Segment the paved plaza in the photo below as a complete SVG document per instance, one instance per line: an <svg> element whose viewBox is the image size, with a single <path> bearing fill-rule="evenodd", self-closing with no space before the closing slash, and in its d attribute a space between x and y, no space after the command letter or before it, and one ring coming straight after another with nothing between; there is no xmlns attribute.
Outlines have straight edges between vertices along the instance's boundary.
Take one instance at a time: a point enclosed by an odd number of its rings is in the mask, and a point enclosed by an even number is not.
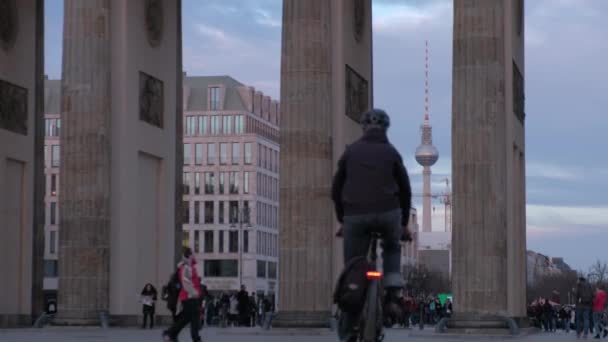
<svg viewBox="0 0 608 342"><path fill-rule="evenodd" d="M56 342L89 341L140 342L161 341L161 330L121 329L117 328L106 330L95 328L45 328L43 329L22 329L0 330L0 342L29 342L33 341ZM223 329L212 328L204 329L201 336L204 342L277 342L287 341L292 342L316 341L323 342L332 342L337 340L334 334L328 330L280 330L264 331L257 329ZM419 335L419 330L392 329L387 331L386 342L401 341L450 341L456 338L444 338L430 334L424 337L419 337L410 336L411 331ZM553 341L570 341L577 339L573 333L567 334L559 332L554 334L540 333L516 339L520 341L546 342ZM457 340L468 340L485 341L514 340L505 338L490 338L459 336ZM190 341L189 332L185 329L180 337L180 341Z"/></svg>

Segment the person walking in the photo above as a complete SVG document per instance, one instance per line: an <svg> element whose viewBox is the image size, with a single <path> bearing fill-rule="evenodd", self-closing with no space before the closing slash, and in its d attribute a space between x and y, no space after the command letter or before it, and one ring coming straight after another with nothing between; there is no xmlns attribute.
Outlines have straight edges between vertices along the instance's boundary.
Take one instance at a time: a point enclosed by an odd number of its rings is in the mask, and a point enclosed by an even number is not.
<svg viewBox="0 0 608 342"><path fill-rule="evenodd" d="M181 289L179 293L179 300L182 306L182 310L177 320L168 330L164 331L162 335L165 342L177 342L177 338L182 329L187 325L190 324L191 337L193 342L200 342L201 340L199 333L200 315L200 300L203 294L201 287L201 279L196 268L196 261L191 249L186 247L184 248L182 260L177 266L179 279L181 285Z"/></svg>
<svg viewBox="0 0 608 342"><path fill-rule="evenodd" d="M576 319L577 337L581 337L582 334L586 339L590 330L590 322L594 296L594 290L584 277L580 277L577 283L576 294Z"/></svg>
<svg viewBox="0 0 608 342"><path fill-rule="evenodd" d="M593 302L593 314L594 328L595 338L599 339L602 333L604 338L608 335L608 331L604 325L604 312L606 304L607 299L605 291L597 287L595 294Z"/></svg>
<svg viewBox="0 0 608 342"><path fill-rule="evenodd" d="M338 222L342 225L344 261L345 265L355 258L367 255L373 231L382 234L383 250L384 284L386 292L384 313L389 316L401 318L401 302L403 282L401 272L401 240L411 241L411 233L408 228L411 206L411 189L408 175L401 156L394 146L388 141L387 132L390 125L390 119L386 112L380 109L372 109L362 115L360 122L363 132L362 137L346 148L338 163L337 171L334 177L332 187L332 197ZM355 327L359 313L351 313L343 312L338 330L339 340L351 342L356 340Z"/></svg>
<svg viewBox="0 0 608 342"><path fill-rule="evenodd" d="M230 295L229 306L229 316L228 321L229 319L229 326L231 323L233 327L238 325L238 300L235 294Z"/></svg>
<svg viewBox="0 0 608 342"><path fill-rule="evenodd" d="M142 328L145 329L147 325L148 317L150 321L150 329L154 329L155 304L157 297L157 291L152 284L148 283L144 287L141 292L140 300L143 305L143 324Z"/></svg>
<svg viewBox="0 0 608 342"><path fill-rule="evenodd" d="M248 293L245 285L241 285L241 290L237 293L238 309L238 326L248 326L249 318L251 309L250 308L250 301Z"/></svg>

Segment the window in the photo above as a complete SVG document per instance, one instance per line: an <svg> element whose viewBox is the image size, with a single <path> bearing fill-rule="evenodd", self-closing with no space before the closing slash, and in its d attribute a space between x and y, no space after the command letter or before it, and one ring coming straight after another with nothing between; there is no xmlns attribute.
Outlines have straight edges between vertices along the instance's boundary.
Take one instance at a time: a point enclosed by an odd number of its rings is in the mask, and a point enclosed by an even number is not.
<svg viewBox="0 0 608 342"><path fill-rule="evenodd" d="M51 196L56 196L57 194L57 174L51 174L51 179L50 190Z"/></svg>
<svg viewBox="0 0 608 342"><path fill-rule="evenodd" d="M48 137L58 137L60 128L61 120L59 119L45 119L45 135Z"/></svg>
<svg viewBox="0 0 608 342"><path fill-rule="evenodd" d="M249 230L245 230L243 233L243 252L248 253L249 253Z"/></svg>
<svg viewBox="0 0 608 342"><path fill-rule="evenodd" d="M183 201L182 208L182 223L187 224L189 223L189 201Z"/></svg>
<svg viewBox="0 0 608 342"><path fill-rule="evenodd" d="M258 167L262 167L262 145L258 143L258 152L257 150L258 158Z"/></svg>
<svg viewBox="0 0 608 342"><path fill-rule="evenodd" d="M237 194L239 193L239 189L238 172L230 172L229 175L229 180L230 184L229 191L230 194Z"/></svg>
<svg viewBox="0 0 608 342"><path fill-rule="evenodd" d="M235 117L235 134L240 134L244 133L244 116L242 115L238 115L236 116Z"/></svg>
<svg viewBox="0 0 608 342"><path fill-rule="evenodd" d="M207 164L210 165L214 165L215 163L216 155L215 144L213 143L209 143L207 146Z"/></svg>
<svg viewBox="0 0 608 342"><path fill-rule="evenodd" d="M58 261L56 260L44 260L44 276L47 277L54 278L58 276Z"/></svg>
<svg viewBox="0 0 608 342"><path fill-rule="evenodd" d="M273 165L274 161L273 160L274 154L272 150L270 150L269 161L269 170L272 171L274 170L274 163Z"/></svg>
<svg viewBox="0 0 608 342"><path fill-rule="evenodd" d="M190 173L186 172L183 172L183 194L186 195L190 194Z"/></svg>
<svg viewBox="0 0 608 342"><path fill-rule="evenodd" d="M250 222L250 210L249 201L243 201L243 223L249 224Z"/></svg>
<svg viewBox="0 0 608 342"><path fill-rule="evenodd" d="M56 236L57 232L55 231L50 231L49 244L49 253L51 254L55 254L56 252Z"/></svg>
<svg viewBox="0 0 608 342"><path fill-rule="evenodd" d="M219 175L219 193L221 194L225 194L225 184L226 172L220 172Z"/></svg>
<svg viewBox="0 0 608 342"><path fill-rule="evenodd" d="M238 201L230 201L229 204L229 222L230 224L234 224L238 223L239 218Z"/></svg>
<svg viewBox="0 0 608 342"><path fill-rule="evenodd" d="M204 252L207 253L213 253L214 247L214 231L204 231Z"/></svg>
<svg viewBox="0 0 608 342"><path fill-rule="evenodd" d="M194 116L187 116L186 119L186 128L184 134L186 136L192 136L196 135L196 127L197 129L196 121L196 117Z"/></svg>
<svg viewBox="0 0 608 342"><path fill-rule="evenodd" d="M229 234L229 252L232 253L237 253L238 251L238 231L230 231Z"/></svg>
<svg viewBox="0 0 608 342"><path fill-rule="evenodd" d="M245 194L249 194L249 182L250 172L244 172L243 175L243 193Z"/></svg>
<svg viewBox="0 0 608 342"><path fill-rule="evenodd" d="M280 156L278 151L274 151L275 157L275 165L274 165L275 167L274 172L277 173L279 172L279 156Z"/></svg>
<svg viewBox="0 0 608 342"><path fill-rule="evenodd" d="M237 165L239 164L240 160L240 143L232 143L232 164Z"/></svg>
<svg viewBox="0 0 608 342"><path fill-rule="evenodd" d="M212 172L206 172L204 173L205 179L205 194L214 194L214 173Z"/></svg>
<svg viewBox="0 0 608 342"><path fill-rule="evenodd" d="M220 88L218 87L211 87L210 90L210 110L220 110Z"/></svg>
<svg viewBox="0 0 608 342"><path fill-rule="evenodd" d="M256 194L259 196L261 196L261 175L258 171L257 175L256 190Z"/></svg>
<svg viewBox="0 0 608 342"><path fill-rule="evenodd" d="M261 232L259 231L257 231L256 248L256 252L257 254L261 254Z"/></svg>
<svg viewBox="0 0 608 342"><path fill-rule="evenodd" d="M204 223L207 224L213 224L214 222L214 202L212 201L205 201L204 204Z"/></svg>
<svg viewBox="0 0 608 342"><path fill-rule="evenodd" d="M277 279L277 264L273 262L268 262L268 278L271 279Z"/></svg>
<svg viewBox="0 0 608 342"><path fill-rule="evenodd" d="M199 143L195 144L195 164L198 165L202 165L203 163L203 144Z"/></svg>
<svg viewBox="0 0 608 342"><path fill-rule="evenodd" d="M262 165L264 169L267 169L267 148L266 146L262 146L262 151L261 149L262 157Z"/></svg>
<svg viewBox="0 0 608 342"><path fill-rule="evenodd" d="M258 260L257 263L257 277L260 278L266 278L266 262L261 260Z"/></svg>
<svg viewBox="0 0 608 342"><path fill-rule="evenodd" d="M59 167L60 163L60 146L58 145L52 145L52 164L51 162L52 167Z"/></svg>
<svg viewBox="0 0 608 342"><path fill-rule="evenodd" d="M199 134L202 135L206 135L207 133L207 116L199 116L198 119L198 126Z"/></svg>
<svg viewBox="0 0 608 342"><path fill-rule="evenodd" d="M50 205L50 224L52 225L56 225L57 211L57 203L55 202L51 202Z"/></svg>
<svg viewBox="0 0 608 342"><path fill-rule="evenodd" d="M211 135L215 135L219 134L219 129L220 117L218 116L211 116Z"/></svg>
<svg viewBox="0 0 608 342"><path fill-rule="evenodd" d="M50 149L49 145L44 145L44 164L45 168L48 168L50 166L50 162L49 147Z"/></svg>
<svg viewBox="0 0 608 342"><path fill-rule="evenodd" d="M232 134L232 116L230 115L228 115L223 117L223 134Z"/></svg>
<svg viewBox="0 0 608 342"><path fill-rule="evenodd" d="M182 231L182 247L189 247L190 243L190 236L189 231Z"/></svg>
<svg viewBox="0 0 608 342"><path fill-rule="evenodd" d="M198 201L194 201L194 224L200 224L200 202Z"/></svg>
<svg viewBox="0 0 608 342"><path fill-rule="evenodd" d="M256 207L257 211L257 218L256 223L257 225L261 225L261 204L258 200Z"/></svg>
<svg viewBox="0 0 608 342"><path fill-rule="evenodd" d="M200 233L197 229L194 233L194 253L200 253Z"/></svg>
<svg viewBox="0 0 608 342"><path fill-rule="evenodd" d="M224 253L224 233L226 233L222 230L220 230L219 233L219 253Z"/></svg>
<svg viewBox="0 0 608 342"><path fill-rule="evenodd" d="M195 175L195 194L200 194L200 188L201 182L200 184L201 179L200 178L201 174L197 172L197 173L193 174Z"/></svg>
<svg viewBox="0 0 608 342"><path fill-rule="evenodd" d="M252 162L252 154L251 147L252 144L248 142L249 143L245 143L245 164L250 165Z"/></svg>
<svg viewBox="0 0 608 342"><path fill-rule="evenodd" d="M184 165L190 165L191 163L191 145L189 144L184 144Z"/></svg>
<svg viewBox="0 0 608 342"><path fill-rule="evenodd" d="M220 143L220 164L223 165L224 165L228 163L228 159L227 152L228 154L227 148L228 150L228 144L226 143Z"/></svg>
<svg viewBox="0 0 608 342"><path fill-rule="evenodd" d="M204 265L204 277L238 277L238 260L205 260Z"/></svg>
<svg viewBox="0 0 608 342"><path fill-rule="evenodd" d="M223 201L219 201L218 204L219 205L218 212L218 222L219 224L223 224L225 223L224 218L224 203Z"/></svg>

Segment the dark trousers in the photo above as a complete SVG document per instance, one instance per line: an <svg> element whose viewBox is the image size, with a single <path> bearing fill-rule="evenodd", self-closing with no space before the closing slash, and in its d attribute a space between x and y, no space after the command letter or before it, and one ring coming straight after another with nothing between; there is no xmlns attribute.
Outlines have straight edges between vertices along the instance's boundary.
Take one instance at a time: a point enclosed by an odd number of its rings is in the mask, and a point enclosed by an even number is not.
<svg viewBox="0 0 608 342"><path fill-rule="evenodd" d="M196 299L188 299L182 303L182 309L181 313L177 316L177 322L172 325L166 332L171 339L172 340L176 340L178 336L181 331L186 325L190 324L191 336L193 342L200 342L201 340L199 335L200 315L200 301Z"/></svg>
<svg viewBox="0 0 608 342"><path fill-rule="evenodd" d="M154 328L154 322L155 308L152 306L143 305L143 326L141 326L145 329L147 325L148 318L149 316L150 321L150 325L149 325L151 329Z"/></svg>

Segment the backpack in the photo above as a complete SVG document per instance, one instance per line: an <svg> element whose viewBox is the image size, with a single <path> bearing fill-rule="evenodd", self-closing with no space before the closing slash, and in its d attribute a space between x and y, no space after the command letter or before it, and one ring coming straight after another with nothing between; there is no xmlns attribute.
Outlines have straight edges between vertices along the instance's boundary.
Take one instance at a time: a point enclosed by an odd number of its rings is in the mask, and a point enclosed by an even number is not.
<svg viewBox="0 0 608 342"><path fill-rule="evenodd" d="M594 296L594 292L593 289L589 283L582 283L580 287L580 292L579 296L580 298L581 304L584 304L589 305L593 303Z"/></svg>
<svg viewBox="0 0 608 342"><path fill-rule="evenodd" d="M167 301L167 307L170 311L174 311L177 309L177 305L180 289L181 291L181 283L179 277L179 268L171 276L167 285L163 287L162 292L162 299Z"/></svg>
<svg viewBox="0 0 608 342"><path fill-rule="evenodd" d="M365 302L365 298L368 285L367 272L370 268L370 266L366 256L361 256L353 259L345 265L344 269L340 275L334 291L333 299L338 308L344 312L355 314L361 312L362 309Z"/></svg>

